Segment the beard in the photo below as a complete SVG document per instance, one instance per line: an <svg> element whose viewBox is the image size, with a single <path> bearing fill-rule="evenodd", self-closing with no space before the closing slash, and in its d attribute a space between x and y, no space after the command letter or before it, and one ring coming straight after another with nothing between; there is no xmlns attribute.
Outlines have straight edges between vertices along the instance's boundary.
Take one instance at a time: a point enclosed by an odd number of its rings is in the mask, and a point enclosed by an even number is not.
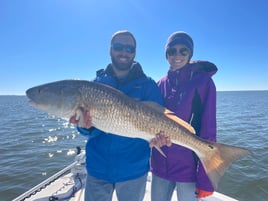
<svg viewBox="0 0 268 201"><path fill-rule="evenodd" d="M115 57L111 57L112 62L115 68L122 71L130 69L133 63L134 59L135 58L129 59L129 61L125 63L120 62L119 59L118 59Z"/></svg>

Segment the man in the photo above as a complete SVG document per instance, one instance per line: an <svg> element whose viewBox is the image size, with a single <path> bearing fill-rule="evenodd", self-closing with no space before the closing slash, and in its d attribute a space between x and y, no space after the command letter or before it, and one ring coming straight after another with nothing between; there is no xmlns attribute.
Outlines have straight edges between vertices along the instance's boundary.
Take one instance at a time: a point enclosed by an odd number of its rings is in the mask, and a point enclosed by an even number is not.
<svg viewBox="0 0 268 201"><path fill-rule="evenodd" d="M86 145L86 164L88 175L86 184L85 197L85 201L111 201L114 190L119 201L142 201L144 197L145 192L147 175L149 168L150 147L148 142L142 139L124 137L113 134L107 134L102 131L95 128L86 128L77 127L81 134L88 136L88 141ZM136 54L136 41L133 35L127 31L118 31L112 36L110 49L111 63L104 69L98 71L97 76L94 81L106 84L118 89L130 97L142 101L153 101L162 104L162 100L159 89L154 81L145 75L140 64L134 61Z"/></svg>

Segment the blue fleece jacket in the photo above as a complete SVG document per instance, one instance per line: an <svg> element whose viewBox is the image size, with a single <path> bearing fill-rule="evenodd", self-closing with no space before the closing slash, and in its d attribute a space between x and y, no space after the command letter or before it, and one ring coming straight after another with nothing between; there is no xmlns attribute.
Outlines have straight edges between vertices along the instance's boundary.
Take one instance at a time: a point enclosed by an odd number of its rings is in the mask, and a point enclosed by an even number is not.
<svg viewBox="0 0 268 201"><path fill-rule="evenodd" d="M89 174L94 177L108 181L112 183L135 179L145 174L149 171L149 164L150 150L148 142L142 139L124 137L113 134L107 134L95 128L85 129L78 127L78 131L83 135L88 136L88 141L86 145L86 166ZM162 98L157 84L143 73L142 69L139 63L135 63L130 72L126 77L119 79L115 76L110 63L105 70L98 71L95 81L109 85L121 91L130 97L140 101L153 101L162 104Z"/></svg>

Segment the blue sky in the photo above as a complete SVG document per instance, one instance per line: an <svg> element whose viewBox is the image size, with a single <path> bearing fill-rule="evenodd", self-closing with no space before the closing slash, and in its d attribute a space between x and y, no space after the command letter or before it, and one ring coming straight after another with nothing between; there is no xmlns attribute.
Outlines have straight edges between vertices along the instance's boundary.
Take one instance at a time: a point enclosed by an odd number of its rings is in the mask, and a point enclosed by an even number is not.
<svg viewBox="0 0 268 201"><path fill-rule="evenodd" d="M268 90L268 65L266 61L268 54L268 14L267 10L268 4L266 0L146 0L0 0L0 95L24 95L25 90L33 86L57 80L77 78L91 80L95 77L96 70L103 68L110 62L109 45L112 34L117 30L126 29L132 32L137 40L137 53L136 60L140 62L147 74L157 81L167 73L168 64L165 58L164 48L167 38L172 32L180 30L188 32L193 38L195 47L193 59L208 60L216 64L219 69L214 79L218 91L231 90Z"/></svg>

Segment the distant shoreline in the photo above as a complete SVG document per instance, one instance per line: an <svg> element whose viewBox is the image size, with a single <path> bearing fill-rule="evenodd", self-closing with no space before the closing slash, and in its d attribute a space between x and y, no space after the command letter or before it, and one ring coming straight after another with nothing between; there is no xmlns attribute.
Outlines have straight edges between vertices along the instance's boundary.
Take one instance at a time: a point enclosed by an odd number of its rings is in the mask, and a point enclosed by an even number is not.
<svg viewBox="0 0 268 201"><path fill-rule="evenodd" d="M264 90L217 90L217 92L263 92L268 91L268 89ZM25 95L19 95L13 94L15 95L9 94L0 94L0 96L27 96Z"/></svg>

